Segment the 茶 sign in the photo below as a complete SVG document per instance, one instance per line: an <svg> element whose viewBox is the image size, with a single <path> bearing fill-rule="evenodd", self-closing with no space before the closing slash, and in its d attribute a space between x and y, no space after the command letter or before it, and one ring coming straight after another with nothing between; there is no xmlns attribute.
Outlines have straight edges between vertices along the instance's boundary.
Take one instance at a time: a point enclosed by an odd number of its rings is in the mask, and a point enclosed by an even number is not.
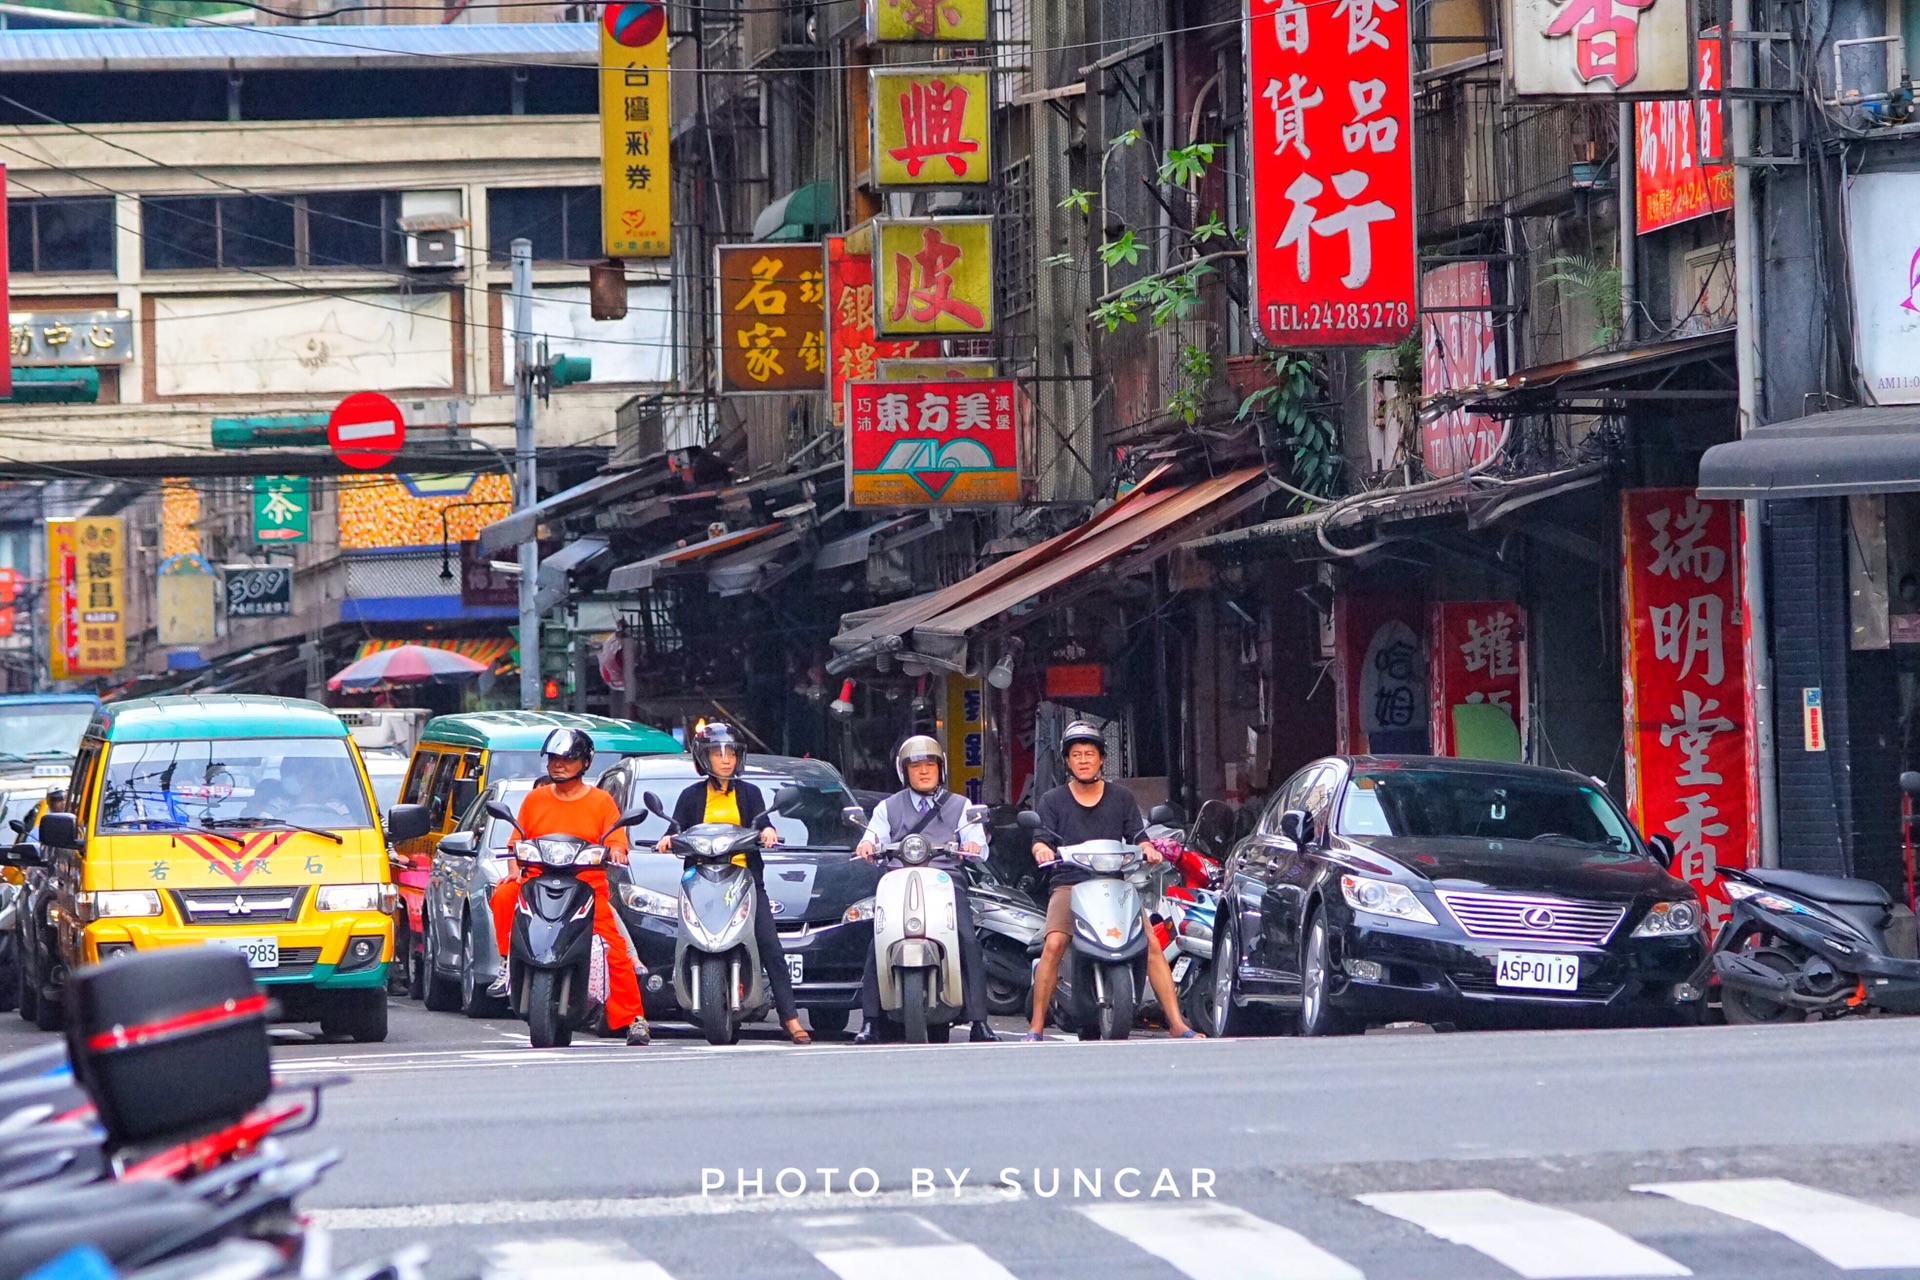
<svg viewBox="0 0 1920 1280"><path fill-rule="evenodd" d="M848 450L849 502L855 506L950 506L1013 502L1020 497L1017 391L1011 379L909 383L851 382L848 387Z"/></svg>

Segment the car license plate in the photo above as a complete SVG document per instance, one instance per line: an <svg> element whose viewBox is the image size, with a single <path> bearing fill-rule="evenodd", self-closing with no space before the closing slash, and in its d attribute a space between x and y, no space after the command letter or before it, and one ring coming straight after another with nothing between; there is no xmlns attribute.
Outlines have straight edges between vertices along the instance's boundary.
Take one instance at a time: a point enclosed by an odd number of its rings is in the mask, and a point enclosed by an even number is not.
<svg viewBox="0 0 1920 1280"><path fill-rule="evenodd" d="M1181 956L1172 967L1171 974L1173 981L1178 982L1182 980L1191 965L1191 956Z"/></svg>
<svg viewBox="0 0 1920 1280"><path fill-rule="evenodd" d="M277 940L273 938L213 938L207 940L207 945L231 949L240 952L251 969L273 969L279 966L279 956Z"/></svg>
<svg viewBox="0 0 1920 1280"><path fill-rule="evenodd" d="M1579 976L1579 958L1575 956L1539 953L1502 951L1498 954L1496 977L1498 986L1509 987L1573 991L1577 989Z"/></svg>
<svg viewBox="0 0 1920 1280"><path fill-rule="evenodd" d="M787 953L785 959L790 979L793 983L798 984L804 982L804 959L802 955Z"/></svg>

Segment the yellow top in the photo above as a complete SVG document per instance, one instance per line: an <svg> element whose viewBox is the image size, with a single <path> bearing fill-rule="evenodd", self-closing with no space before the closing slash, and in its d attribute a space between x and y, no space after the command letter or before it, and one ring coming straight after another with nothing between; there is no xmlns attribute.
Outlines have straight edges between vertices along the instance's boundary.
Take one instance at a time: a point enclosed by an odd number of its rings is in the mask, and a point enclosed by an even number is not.
<svg viewBox="0 0 1920 1280"><path fill-rule="evenodd" d="M737 791L732 786L722 793L709 783L706 792L706 803L703 820L708 823L725 823L738 826L742 824ZM733 865L746 866L745 854L736 854L732 859Z"/></svg>

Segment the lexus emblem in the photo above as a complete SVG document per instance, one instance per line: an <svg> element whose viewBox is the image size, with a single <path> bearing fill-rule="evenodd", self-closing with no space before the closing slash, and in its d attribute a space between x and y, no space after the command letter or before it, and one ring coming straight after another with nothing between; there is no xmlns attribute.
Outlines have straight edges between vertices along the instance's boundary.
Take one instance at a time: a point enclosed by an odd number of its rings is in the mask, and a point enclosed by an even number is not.
<svg viewBox="0 0 1920 1280"><path fill-rule="evenodd" d="M1543 906L1533 906L1525 909L1521 916L1522 921L1530 930L1544 930L1553 926L1555 918L1551 909Z"/></svg>

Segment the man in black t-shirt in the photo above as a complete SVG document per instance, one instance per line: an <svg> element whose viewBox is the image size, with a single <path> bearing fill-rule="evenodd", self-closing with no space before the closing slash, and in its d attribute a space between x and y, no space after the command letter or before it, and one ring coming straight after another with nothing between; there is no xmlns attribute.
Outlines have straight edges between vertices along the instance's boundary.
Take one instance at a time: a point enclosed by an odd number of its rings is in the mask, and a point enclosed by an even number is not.
<svg viewBox="0 0 1920 1280"><path fill-rule="evenodd" d="M1145 837L1145 825L1138 804L1127 788L1103 781L1104 740L1099 731L1083 721L1069 724L1061 738L1062 756L1070 781L1045 793L1034 806L1042 828L1068 846L1091 840L1118 840L1138 844L1148 862L1161 862L1162 856ZM1052 868L1043 950L1034 977L1032 1016L1027 1040L1042 1039L1059 968L1072 936L1071 888L1092 876L1078 865L1062 863ZM1150 932L1146 956L1148 977L1174 1038L1201 1038L1182 1018L1169 966L1151 938L1151 926L1143 911L1142 926ZM1031 848L1036 862L1043 866L1057 862L1057 849L1036 835Z"/></svg>

